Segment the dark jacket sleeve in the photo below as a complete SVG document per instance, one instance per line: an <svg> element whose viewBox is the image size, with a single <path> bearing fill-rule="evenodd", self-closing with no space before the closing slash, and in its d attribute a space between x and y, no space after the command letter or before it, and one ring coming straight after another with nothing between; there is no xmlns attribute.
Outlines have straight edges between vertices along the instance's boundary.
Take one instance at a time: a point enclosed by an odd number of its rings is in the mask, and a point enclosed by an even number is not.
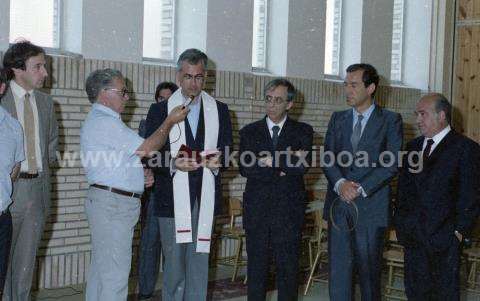
<svg viewBox="0 0 480 301"><path fill-rule="evenodd" d="M329 122L328 127L325 138L324 149L325 153L330 152L335 154L336 132L335 134L336 123L336 119L339 113L334 112L331 117ZM329 183L333 187L337 181L344 177L340 168L337 161L332 157L333 162L327 161L323 165L323 171ZM327 160L329 156L325 156L325 160Z"/></svg>
<svg viewBox="0 0 480 301"><path fill-rule="evenodd" d="M219 151L221 151L221 158L222 166L221 170L224 170L230 166L230 162L231 156L233 152L233 146L232 127L230 114L227 105L223 103L219 103L219 108L220 112L219 115L221 116L220 131L219 129L220 135L218 145Z"/></svg>
<svg viewBox="0 0 480 301"><path fill-rule="evenodd" d="M292 154L288 154L280 156L279 165L280 170L289 175L298 175L303 176L308 170L311 165L312 159L313 130L311 126L307 124L302 123L299 128L298 135L300 135L301 146L299 150L304 151L306 156L303 160L297 156Z"/></svg>
<svg viewBox="0 0 480 301"><path fill-rule="evenodd" d="M258 129L253 125L248 125L240 130L240 147L239 151L240 155L239 160L239 167L240 173L243 177L255 179L262 182L267 180L274 176L275 170L269 167L259 165L257 159L260 150L257 147L255 137L255 131Z"/></svg>

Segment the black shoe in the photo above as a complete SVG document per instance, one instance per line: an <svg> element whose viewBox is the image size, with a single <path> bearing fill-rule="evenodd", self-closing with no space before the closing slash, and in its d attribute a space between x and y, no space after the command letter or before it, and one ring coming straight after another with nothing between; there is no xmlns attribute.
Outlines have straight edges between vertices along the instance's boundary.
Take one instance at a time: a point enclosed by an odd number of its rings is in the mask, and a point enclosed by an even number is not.
<svg viewBox="0 0 480 301"><path fill-rule="evenodd" d="M138 300L145 300L149 299L154 295L152 294L139 294L138 296Z"/></svg>

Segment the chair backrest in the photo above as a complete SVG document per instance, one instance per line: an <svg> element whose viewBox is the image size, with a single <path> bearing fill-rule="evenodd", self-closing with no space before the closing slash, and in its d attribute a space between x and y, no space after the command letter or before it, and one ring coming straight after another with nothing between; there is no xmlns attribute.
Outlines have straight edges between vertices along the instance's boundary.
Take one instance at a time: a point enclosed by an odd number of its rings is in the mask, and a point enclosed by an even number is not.
<svg viewBox="0 0 480 301"><path fill-rule="evenodd" d="M229 206L228 210L230 218L230 228L233 228L234 226L236 217L242 216L243 214L243 210L242 205L240 199L236 198L230 198L229 201Z"/></svg>
<svg viewBox="0 0 480 301"><path fill-rule="evenodd" d="M324 220L322 216L323 215L323 211L322 209L318 209L318 210L313 211L314 216L314 220L315 226L317 230L317 237L320 242L327 234L328 225L327 221Z"/></svg>

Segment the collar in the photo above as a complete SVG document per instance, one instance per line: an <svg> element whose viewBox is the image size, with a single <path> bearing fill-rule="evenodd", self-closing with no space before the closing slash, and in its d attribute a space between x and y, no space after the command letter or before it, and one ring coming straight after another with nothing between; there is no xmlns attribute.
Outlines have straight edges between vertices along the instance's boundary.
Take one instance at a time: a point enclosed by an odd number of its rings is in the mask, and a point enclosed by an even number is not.
<svg viewBox="0 0 480 301"><path fill-rule="evenodd" d="M196 106L200 104L201 96L203 91L199 93L200 94L196 96L189 106ZM190 100L190 98L185 96L186 95L181 94L184 99L184 103L189 102Z"/></svg>
<svg viewBox="0 0 480 301"><path fill-rule="evenodd" d="M359 116L360 114L364 117L363 120L367 121L374 110L375 108L375 103L373 102L371 106L365 111L363 113L359 113L354 107L352 110L354 118L358 118L358 114Z"/></svg>
<svg viewBox="0 0 480 301"><path fill-rule="evenodd" d="M116 118L120 119L120 115L119 113L104 105L99 103L94 103L92 106L92 110L95 110L100 111L109 115Z"/></svg>
<svg viewBox="0 0 480 301"><path fill-rule="evenodd" d="M267 115L266 119L267 125L270 131L272 131L273 126L277 125L278 127L279 125L280 131L281 131L285 122L286 122L287 116L287 114L283 119L282 121L281 121L277 124L272 121Z"/></svg>
<svg viewBox="0 0 480 301"><path fill-rule="evenodd" d="M10 83L10 87L12 91L12 92L16 97L18 99L23 99L25 95L27 92L31 95L33 95L34 90L30 90L28 91L15 82L15 80L11 80Z"/></svg>
<svg viewBox="0 0 480 301"><path fill-rule="evenodd" d="M428 139L433 139L435 145L438 145L443 139L451 130L451 126L449 125L446 127L441 131L435 135L431 138L425 137L424 142L425 144Z"/></svg>

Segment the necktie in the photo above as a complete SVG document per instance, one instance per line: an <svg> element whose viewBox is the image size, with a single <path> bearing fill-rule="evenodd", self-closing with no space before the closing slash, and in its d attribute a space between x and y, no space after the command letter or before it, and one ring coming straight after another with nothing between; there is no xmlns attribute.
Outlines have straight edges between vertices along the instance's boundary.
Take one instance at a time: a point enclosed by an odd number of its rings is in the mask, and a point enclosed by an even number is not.
<svg viewBox="0 0 480 301"><path fill-rule="evenodd" d="M35 129L34 116L32 106L30 100L30 96L27 92L25 95L24 108L24 128L26 140L25 146L26 150L26 154L28 165L28 173L33 174L37 173L37 164L35 146Z"/></svg>
<svg viewBox="0 0 480 301"><path fill-rule="evenodd" d="M363 115L359 114L357 118L359 118L358 119L354 127L354 129L351 138L351 142L353 150L353 152L356 152L358 144L360 140L362 132L362 125L361 123L364 117Z"/></svg>
<svg viewBox="0 0 480 301"><path fill-rule="evenodd" d="M272 129L273 134L272 137L272 142L275 149L278 143L278 139L279 135L278 135L280 128L279 126L273 126Z"/></svg>
<svg viewBox="0 0 480 301"><path fill-rule="evenodd" d="M423 161L425 162L428 158L430 156L431 148L434 142L434 140L432 139L428 139L427 142L427 144L423 152Z"/></svg>

